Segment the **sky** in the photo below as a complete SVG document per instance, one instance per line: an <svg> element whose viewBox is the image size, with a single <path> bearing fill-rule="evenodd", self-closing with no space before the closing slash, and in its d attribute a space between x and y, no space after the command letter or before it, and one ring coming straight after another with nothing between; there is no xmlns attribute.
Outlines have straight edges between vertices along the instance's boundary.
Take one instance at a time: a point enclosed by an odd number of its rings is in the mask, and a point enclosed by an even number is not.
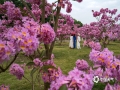
<svg viewBox="0 0 120 90"><path fill-rule="evenodd" d="M84 24L89 24L91 22L98 21L93 17L92 10L97 11L98 11L102 8L107 8L111 10L115 9L119 9L117 12L117 14L120 14L120 0L84 0L80 3L76 2L71 0L72 4L72 12L71 13L67 13L77 20L82 22ZM62 9L61 12L65 14L66 14L66 13L65 9ZM50 1L50 3L56 0L48 0L49 3Z"/></svg>

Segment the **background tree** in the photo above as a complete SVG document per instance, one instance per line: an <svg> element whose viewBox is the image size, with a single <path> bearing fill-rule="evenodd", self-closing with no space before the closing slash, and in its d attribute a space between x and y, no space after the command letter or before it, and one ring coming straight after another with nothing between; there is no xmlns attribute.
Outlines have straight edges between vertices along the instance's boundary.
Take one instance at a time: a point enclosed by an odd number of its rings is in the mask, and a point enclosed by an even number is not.
<svg viewBox="0 0 120 90"><path fill-rule="evenodd" d="M83 37L83 38L88 39L92 39L90 40L96 39L102 42L103 47L106 47L109 41L110 39L111 41L111 37L114 38L116 38L118 35L118 33L115 33L120 29L117 29L118 23L120 16L120 14L116 15L117 9L109 10L108 8L104 9L103 8L99 10L101 11L96 11L92 10L93 14L93 15L97 20L97 22L92 22L88 25L84 25L80 30L80 32Z"/></svg>
<svg viewBox="0 0 120 90"><path fill-rule="evenodd" d="M78 24L79 26L80 27L84 26L83 25L81 22L75 19L74 20L74 24Z"/></svg>

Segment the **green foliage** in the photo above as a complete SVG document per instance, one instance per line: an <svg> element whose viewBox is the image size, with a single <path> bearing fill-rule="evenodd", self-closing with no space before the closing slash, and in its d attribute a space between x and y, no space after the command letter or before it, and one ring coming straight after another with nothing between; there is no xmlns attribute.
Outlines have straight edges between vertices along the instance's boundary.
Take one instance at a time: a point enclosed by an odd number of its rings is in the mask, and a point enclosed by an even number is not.
<svg viewBox="0 0 120 90"><path fill-rule="evenodd" d="M66 85L65 84L63 85L58 89L61 90L68 90Z"/></svg>
<svg viewBox="0 0 120 90"><path fill-rule="evenodd" d="M17 7L23 7L24 6L20 0L0 0L0 4L2 4L6 1L12 1L16 6Z"/></svg>
<svg viewBox="0 0 120 90"><path fill-rule="evenodd" d="M2 4L7 0L0 0L0 4Z"/></svg>
<svg viewBox="0 0 120 90"><path fill-rule="evenodd" d="M74 24L79 24L79 27L82 27L83 25L81 22L75 19L74 20Z"/></svg>
<svg viewBox="0 0 120 90"><path fill-rule="evenodd" d="M30 75L32 78L34 74L38 69L37 68L33 68L31 71Z"/></svg>
<svg viewBox="0 0 120 90"><path fill-rule="evenodd" d="M25 65L27 66L31 66L34 65L34 62L29 62Z"/></svg>
<svg viewBox="0 0 120 90"><path fill-rule="evenodd" d="M104 90L104 89L106 85L107 84L99 83L95 83L92 90Z"/></svg>
<svg viewBox="0 0 120 90"><path fill-rule="evenodd" d="M41 54L40 52L40 56L42 59L45 55L45 50L42 50Z"/></svg>
<svg viewBox="0 0 120 90"><path fill-rule="evenodd" d="M3 0L6 1L12 1L15 5L17 7L23 7L24 6L20 0Z"/></svg>

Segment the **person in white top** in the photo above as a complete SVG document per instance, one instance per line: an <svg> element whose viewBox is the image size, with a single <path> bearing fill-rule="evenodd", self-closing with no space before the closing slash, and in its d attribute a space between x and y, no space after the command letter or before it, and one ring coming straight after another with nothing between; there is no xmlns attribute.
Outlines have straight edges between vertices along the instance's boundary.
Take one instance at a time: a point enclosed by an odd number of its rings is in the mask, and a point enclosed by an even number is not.
<svg viewBox="0 0 120 90"><path fill-rule="evenodd" d="M77 49L81 49L80 44L81 39L80 38L80 34L78 34L77 37Z"/></svg>
<svg viewBox="0 0 120 90"><path fill-rule="evenodd" d="M73 48L73 36L71 34L70 38L69 47L72 48Z"/></svg>

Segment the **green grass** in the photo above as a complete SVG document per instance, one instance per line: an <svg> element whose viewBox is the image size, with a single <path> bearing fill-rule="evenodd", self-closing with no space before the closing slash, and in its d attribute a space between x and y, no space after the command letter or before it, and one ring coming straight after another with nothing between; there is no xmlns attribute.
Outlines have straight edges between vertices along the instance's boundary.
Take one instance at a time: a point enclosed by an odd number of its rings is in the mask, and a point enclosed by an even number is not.
<svg viewBox="0 0 120 90"><path fill-rule="evenodd" d="M81 47L83 48L79 49L71 49L68 47L69 43L67 42L63 42L62 46L61 44L60 46L57 42L54 48L53 52L55 56L55 57L54 61L57 66L61 68L64 74L66 74L75 67L75 63L77 59L83 59L87 61L88 61L89 65L92 65L92 63L89 59L89 53L91 49L87 47L82 47L82 44ZM7 71L0 74L0 85L4 84L10 86L10 90L31 90L31 86L29 82L27 82L24 78L21 80L17 80L16 77L10 74L9 75L9 71ZM110 42L110 44L108 46L109 50L115 51L114 52L115 55L120 54L120 42L116 41L117 42ZM22 55L19 55L16 62L19 63L27 62L30 60ZM93 90L102 90L104 89L104 85L102 84L98 84L96 85L95 85ZM30 69L27 69L26 67L25 76L30 79ZM41 90L43 89L39 89L38 84L35 88L35 90Z"/></svg>
<svg viewBox="0 0 120 90"><path fill-rule="evenodd" d="M68 47L68 43L63 43L63 45L61 46L56 45L53 52L55 54L55 58L54 61L57 66L60 66L61 70L62 68L63 73L67 74L67 72L71 70L71 68L72 70L75 65L76 60L79 59L83 59L87 60L90 64L92 63L88 60L89 56L88 57L90 50L90 48L84 47L83 47L80 49L71 49Z"/></svg>

